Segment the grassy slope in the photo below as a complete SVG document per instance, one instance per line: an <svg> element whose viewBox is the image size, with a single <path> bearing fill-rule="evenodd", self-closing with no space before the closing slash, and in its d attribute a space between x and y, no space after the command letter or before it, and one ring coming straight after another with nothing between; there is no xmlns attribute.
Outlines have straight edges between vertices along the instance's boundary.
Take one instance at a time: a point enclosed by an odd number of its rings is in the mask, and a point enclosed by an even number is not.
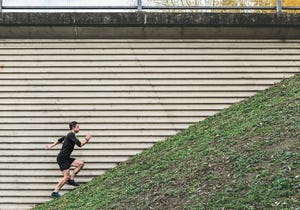
<svg viewBox="0 0 300 210"><path fill-rule="evenodd" d="M140 154L121 164L116 168L58 199L53 200L38 207L37 209L173 209L244 209L281 209L286 208L291 209L300 207L300 74L294 77L283 81L245 101L238 103L227 109L181 132L165 141L158 143L152 148Z"/></svg>

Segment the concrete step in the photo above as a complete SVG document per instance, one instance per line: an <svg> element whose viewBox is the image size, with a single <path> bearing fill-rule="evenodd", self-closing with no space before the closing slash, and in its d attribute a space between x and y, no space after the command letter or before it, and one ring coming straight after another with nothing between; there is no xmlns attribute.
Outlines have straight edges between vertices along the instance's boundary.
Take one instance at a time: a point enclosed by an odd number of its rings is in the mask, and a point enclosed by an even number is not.
<svg viewBox="0 0 300 210"><path fill-rule="evenodd" d="M52 80L48 80L47 78L33 79L28 80L24 79L15 79L13 80L3 79L2 80L0 76L0 81L2 85L62 85L64 82L64 85L68 86L72 85L73 86L78 84L86 86L87 85L95 86L96 85L102 86L121 85L133 85L138 86L147 84L148 85L173 85L171 86L178 85L180 86L185 85L197 85L201 86L206 85L218 85L222 86L229 85L235 86L236 85L254 85L252 86L261 85L271 85L277 82L279 82L284 78L269 78L263 79L255 78L257 79L243 77L239 78L231 79L219 78L203 79L205 78L199 79L176 79L162 80L158 78L156 79L130 79L126 80L108 79L95 79L91 78L87 80L79 79L66 80L66 79L62 80L58 79Z"/></svg>
<svg viewBox="0 0 300 210"><path fill-rule="evenodd" d="M38 92L2 92L0 98L41 98L39 97L46 98L44 97L53 98L57 97L60 98L89 98L93 99L94 98L119 98L123 97L132 98L156 98L167 97L176 98L181 97L185 98L198 97L210 97L208 96L215 97L248 97L256 93L258 91L236 92L223 92L218 92L45 92L42 94Z"/></svg>
<svg viewBox="0 0 300 210"><path fill-rule="evenodd" d="M84 149L97 149L101 150L106 149L146 149L152 146L154 145L151 143L143 143L139 142L133 143L135 142L129 143L104 143L97 141L93 141L92 138L89 143L84 146ZM12 146L12 144L8 144L2 145L1 150L9 149L13 148L17 150L25 150L27 149L38 150L46 148L44 142L38 143L18 143L14 142ZM62 144L56 146L56 147L60 148ZM49 143L47 144L51 143L53 142L47 142Z"/></svg>
<svg viewBox="0 0 300 210"><path fill-rule="evenodd" d="M122 150L114 149L92 150L89 150L82 148L82 149L76 148L73 153L74 157L78 157L83 155L88 156L132 156L137 154L143 151L143 149L126 149ZM59 151L59 148L55 149L47 150L44 149L38 150L1 150L0 156L10 156L14 157L21 156L27 157L40 156L40 157L47 156L51 156L56 157Z"/></svg>
<svg viewBox="0 0 300 210"><path fill-rule="evenodd" d="M161 138L158 137L160 136L128 136L102 136L100 140L97 142L102 143L155 143L159 141L165 139L163 138L167 136L161 136ZM10 144L23 142L21 143L42 143L46 144L50 143L54 141L60 137L66 134L66 133L61 132L52 137L42 136L27 136L29 137L23 136L0 136L0 141L4 141ZM82 139L83 137L84 139L84 135L78 135L78 138ZM98 137L93 135L94 142L96 142L95 138ZM92 139L91 142L93 141Z"/></svg>
<svg viewBox="0 0 300 210"><path fill-rule="evenodd" d="M28 184L28 185L32 183L39 184L45 184L45 183L49 184L53 187L54 186L59 182L62 177L62 175L58 173L57 172L57 176L49 177L8 177L1 177L0 182L0 183L7 184L18 184L20 183L24 185L24 184ZM94 178L90 177L77 177L79 178L75 180L79 182L80 183L86 183L92 180ZM47 194L43 196L47 196L49 194ZM11 196L12 194L10 193L9 195ZM19 195L22 195L20 192ZM5 195L3 192L3 196ZM7 188L2 188L5 189ZM1 189L0 191L1 193ZM15 195L17 195L16 193Z"/></svg>
<svg viewBox="0 0 300 210"><path fill-rule="evenodd" d="M19 68L24 67L46 67L50 66L57 67L70 67L74 66L79 67L122 67L139 66L143 66L147 67L150 66L154 67L175 66L182 66L180 67L191 66L189 67L195 66L220 67L218 66L237 67L254 67L258 66L263 67L275 67L273 66L284 67L299 66L300 62L299 60L293 61L277 61L275 60L271 62L267 60L265 61L225 61L221 60L217 61L203 61L199 60L195 61L171 61L173 60L167 61L161 61L157 62L156 60L152 61L107 61L47 61L43 61L33 60L31 61L0 61L3 66L12 68L13 67Z"/></svg>
<svg viewBox="0 0 300 210"><path fill-rule="evenodd" d="M64 111L71 110L78 111L83 110L96 111L101 110L108 111L106 110L120 111L143 110L143 111L154 110L163 110L167 111L172 110L207 110L209 109L214 110L218 110L223 109L228 107L228 105L220 104L214 104L208 105L204 104L187 104L183 105L183 104L176 105L168 104L170 105L154 104L146 104L128 105L124 104L116 105L110 105L106 104L98 105L80 105L76 104L71 107L64 105L42 105L16 104L8 106L0 104L0 111L8 111L12 110L17 111L29 111L31 110L40 111L66 110Z"/></svg>
<svg viewBox="0 0 300 210"><path fill-rule="evenodd" d="M292 55L287 55L283 54L277 55L268 55L264 54L254 55L242 55L244 54L237 55L233 54L229 55L224 53L221 57L214 55L187 55L183 54L177 55L170 55L161 53L163 54L157 55L152 54L148 55L141 54L141 55L134 54L130 55L84 55L80 54L72 55L0 55L0 62L5 61L36 61L71 61L93 61L137 61L135 60L143 61L174 61L172 60L181 61L228 61L279 61L300 61L300 54Z"/></svg>
<svg viewBox="0 0 300 210"><path fill-rule="evenodd" d="M7 184L3 183L0 183L0 190L6 189L9 190L15 190L13 189L20 190L29 190L27 191L36 190L48 190L50 194L51 193L57 184L58 182L57 183L53 183L47 184L47 182L43 183L29 183L31 184L25 183L11 183ZM64 190L71 190L75 188L76 187L66 184L65 183L64 188L63 186ZM1 202L2 198L1 200L0 198L0 204Z"/></svg>
<svg viewBox="0 0 300 210"><path fill-rule="evenodd" d="M28 194L28 189L20 189L16 191L10 190L4 191L6 190L0 190L0 196L3 197L3 201L1 202L0 203L1 204L5 203L5 198L10 198L10 199L14 198L20 200L23 198L27 198L23 196L26 194ZM53 184L52 188L46 189L39 189L41 190L36 189L31 191L30 195L26 196L29 198L35 198L35 197L39 198L43 198L47 200L53 199L50 196L57 183L53 183ZM61 191L60 192L62 195L74 189L75 188L68 185L65 185ZM34 204L36 202L30 202L30 199L28 203L32 203Z"/></svg>
<svg viewBox="0 0 300 210"><path fill-rule="evenodd" d="M107 117L107 116L111 117L115 116L116 117L123 117L154 116L160 117L167 116L204 116L216 114L217 110L211 110L213 111L207 110L186 110L181 112L175 111L158 111L154 110L154 111L149 110L145 111L132 111L126 110L125 112L123 111L75 111L77 112L71 111L63 111L59 110L55 111L46 111L48 110L41 111L37 111L31 110L33 111L0 111L0 116L3 117L31 116L32 117L74 117L79 116L84 117L88 117L92 115L96 117Z"/></svg>
<svg viewBox="0 0 300 210"><path fill-rule="evenodd" d="M207 49L203 48L187 49L154 49L96 49L92 50L86 49L40 49L39 48L33 49L14 49L0 48L0 55L53 55L162 55L160 54L169 55L282 55L280 54L289 55L298 55L300 54L298 49L266 49L262 48L258 50L259 49L249 49L245 48L237 49L226 49L228 48L220 49Z"/></svg>
<svg viewBox="0 0 300 210"><path fill-rule="evenodd" d="M106 68L98 67L75 67L65 68L49 66L46 68L33 67L13 68L3 68L2 71L4 73L9 73L13 74L26 73L35 74L33 73L48 74L71 73L80 73L78 74L87 73L97 73L101 74L106 73L159 73L170 73L174 74L179 73L213 73L211 72L218 73L271 73L292 73L299 72L299 69L295 66L280 68L276 66L264 67L254 66L256 67L244 67L242 68L233 66L231 67L215 66L209 67L203 66L191 67L187 66L183 68L179 66L169 67L146 67L142 66L118 67L104 67Z"/></svg>
<svg viewBox="0 0 300 210"><path fill-rule="evenodd" d="M46 197L24 197L26 198L22 197L21 199L17 197L0 197L0 204L3 203L7 203L5 204L12 203L18 203L35 204L40 204L45 202L49 200L51 200L50 196Z"/></svg>
<svg viewBox="0 0 300 210"><path fill-rule="evenodd" d="M101 130L105 129L114 130L118 129L125 130L147 129L163 129L161 130L170 129L183 129L187 128L190 124L184 124L180 123L176 124L158 123L143 123L145 124L137 123L130 123L124 124L120 123L110 124L98 123L100 124L92 124L82 125L82 129L97 129ZM58 130L56 129L64 130L66 129L66 125L62 123L58 124L52 124L50 125L45 123L43 124L33 124L27 123L29 124L20 125L17 123L14 124L0 123L0 130L19 130L17 129L26 130L32 130L34 127L34 130Z"/></svg>
<svg viewBox="0 0 300 210"><path fill-rule="evenodd" d="M237 79L248 78L255 79L274 78L274 79L278 78L289 77L293 75L292 73L246 73L248 72L242 73L228 73L222 72L224 73L183 73L185 72L179 73L153 73L141 72L139 73L88 73L90 74L84 73L79 74L61 73L57 74L53 73L53 74L36 73L32 74L26 73L10 74L12 73L1 73L0 78L5 80L24 79L45 79L49 80L52 79L56 80L60 80L62 85L64 84L63 80L67 80L78 79L82 80L85 79L115 79L117 78L121 80L124 79L157 79L161 80L166 79L166 80L173 79L218 79L216 78L225 79Z"/></svg>
<svg viewBox="0 0 300 210"><path fill-rule="evenodd" d="M41 157L37 156L26 157L20 156L9 156L11 157L4 156L0 156L0 163L12 164L17 163L21 163L25 164L30 163L49 163L56 164L56 157L50 156L45 156ZM84 156L84 158L83 158L85 163L117 163L126 161L129 157L130 156ZM5 179L5 177L1 177L0 180L0 182L3 182Z"/></svg>
<svg viewBox="0 0 300 210"><path fill-rule="evenodd" d="M149 129L147 130L118 130L120 131L112 130L87 130L84 132L89 133L93 133L94 137L94 141L101 141L100 135L101 136L151 136L151 135L155 136L160 136L173 135L180 130L170 129L172 130L159 130ZM51 138L52 138L58 134L62 134L65 135L65 133L61 133L61 131L59 130L48 131L32 130L26 130L22 131L18 130L10 131L6 131L0 130L0 136L7 136L11 135L16 136L47 136Z"/></svg>
<svg viewBox="0 0 300 210"><path fill-rule="evenodd" d="M30 169L23 170L17 169L19 170L1 170L0 173L0 177L30 177L28 176L33 177L56 177L61 175L61 172L58 166L56 168L45 170L37 169L39 170L28 170ZM103 174L108 170L106 169L91 169L85 168L85 170L82 170L78 176L78 178L82 176L83 177L95 177L99 176Z"/></svg>
<svg viewBox="0 0 300 210"><path fill-rule="evenodd" d="M118 105L143 105L147 104L155 106L159 102L160 105L171 105L175 104L183 106L187 104L206 104L212 105L215 104L226 104L226 105L234 103L240 101L246 97L235 97L231 98L223 97L206 97L182 98L182 100L179 100L176 98L119 98L111 99L113 98L106 98L102 99L96 98L92 100L85 98L80 98L80 101L76 98L48 98L50 99L42 98L22 98L20 97L16 98L12 98L8 97L10 98L5 98L5 100L1 100L0 104L7 105L21 104L26 105L59 105L102 105L113 105L111 106Z"/></svg>
<svg viewBox="0 0 300 210"><path fill-rule="evenodd" d="M44 163L40 162L42 163L25 163L27 164L21 163L0 163L0 169L3 170L13 170L18 169L25 170L29 169L34 170L42 170L55 169L58 167L57 163ZM85 168L92 169L110 169L115 167L118 165L115 163L86 163L85 166Z"/></svg>
<svg viewBox="0 0 300 210"><path fill-rule="evenodd" d="M36 205L32 204L28 204L22 203L18 204L14 203L8 204L1 204L0 202L0 210L26 210L31 209Z"/></svg>
<svg viewBox="0 0 300 210"><path fill-rule="evenodd" d="M114 91L121 92L166 92L164 91L173 92L180 92L184 91L195 92L199 91L200 92L214 92L216 91L231 92L241 91L239 92L248 91L260 91L265 89L270 86L264 85L250 86L245 85L243 86L239 85L235 86L202 86L191 85L173 86L157 86L159 85L153 86L150 85L146 86L138 86L138 87L130 85L128 86L122 85L124 86L90 86L76 85L78 86L72 85L68 86L60 85L18 85L20 86L4 85L0 84L0 92L58 92L62 91L69 92L79 92L83 90L90 92L116 92Z"/></svg>

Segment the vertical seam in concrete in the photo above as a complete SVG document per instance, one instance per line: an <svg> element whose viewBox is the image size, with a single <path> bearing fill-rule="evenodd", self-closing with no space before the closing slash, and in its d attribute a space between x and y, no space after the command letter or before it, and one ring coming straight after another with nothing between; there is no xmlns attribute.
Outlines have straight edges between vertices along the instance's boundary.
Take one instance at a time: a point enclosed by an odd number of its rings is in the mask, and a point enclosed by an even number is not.
<svg viewBox="0 0 300 210"><path fill-rule="evenodd" d="M78 27L76 26L74 26L74 32L75 38L78 38Z"/></svg>
<svg viewBox="0 0 300 210"><path fill-rule="evenodd" d="M146 26L147 22L147 14L144 14L144 23Z"/></svg>
<svg viewBox="0 0 300 210"><path fill-rule="evenodd" d="M181 37L179 38L183 39L184 37L184 26L182 26L181 29Z"/></svg>
<svg viewBox="0 0 300 210"><path fill-rule="evenodd" d="M74 26L73 30L74 28L74 38L78 38L78 29L76 24L77 20L76 22L76 17L73 17L73 22Z"/></svg>
<svg viewBox="0 0 300 210"><path fill-rule="evenodd" d="M147 38L146 35L147 35L146 28L147 18L147 14L144 13L143 16L143 21L144 25L142 26L143 34L143 38Z"/></svg>

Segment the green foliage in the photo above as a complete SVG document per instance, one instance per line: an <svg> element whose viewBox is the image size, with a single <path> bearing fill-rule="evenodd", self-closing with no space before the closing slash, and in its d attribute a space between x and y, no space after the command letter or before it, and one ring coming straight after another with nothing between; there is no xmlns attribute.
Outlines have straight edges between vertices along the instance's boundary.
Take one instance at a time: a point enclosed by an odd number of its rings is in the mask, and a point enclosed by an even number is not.
<svg viewBox="0 0 300 210"><path fill-rule="evenodd" d="M196 6L210 6L237 7L274 7L275 9L276 4L276 0L154 0L155 5L163 6L170 6L174 7L179 6L187 6L191 7ZM236 12L240 13L247 12L253 12L266 13L270 12L274 13L275 12L274 8L273 10L254 10L226 9L215 9L211 10L206 10L204 11L217 12L232 12L236 13ZM287 6L291 6L295 7L299 6L300 0L281 0L281 2L282 6L286 7ZM290 13L299 13L300 11L300 10L286 10L283 12ZM183 10L170 10L175 11L178 12ZM199 10L193 10L191 11L199 12Z"/></svg>
<svg viewBox="0 0 300 210"><path fill-rule="evenodd" d="M291 78L283 81L245 101L235 104L229 108L190 127L165 141L157 143L154 147L140 154L121 164L114 169L58 199L53 200L38 207L36 209L172 209L300 209L300 92L300 74Z"/></svg>

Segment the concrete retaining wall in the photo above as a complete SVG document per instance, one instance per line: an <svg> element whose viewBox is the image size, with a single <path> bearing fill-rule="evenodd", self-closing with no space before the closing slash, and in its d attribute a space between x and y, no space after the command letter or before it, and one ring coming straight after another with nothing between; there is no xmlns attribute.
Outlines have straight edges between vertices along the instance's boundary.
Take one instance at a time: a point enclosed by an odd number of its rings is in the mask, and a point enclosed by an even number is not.
<svg viewBox="0 0 300 210"><path fill-rule="evenodd" d="M121 13L113 13L0 13L0 38L111 38L201 38L258 39L298 39L300 36L300 15L296 14L263 14L241 13L147 13L143 12Z"/></svg>
<svg viewBox="0 0 300 210"><path fill-rule="evenodd" d="M68 132L68 123L73 120L81 122L81 131L78 136L81 141L87 132L93 134L91 142L82 148L76 148L73 153L74 157L86 162L85 168L76 179L79 183L85 183L113 168L130 157L150 147L157 142L163 140L235 103L245 99L281 80L299 73L300 59L300 40L227 40L125 39L62 39L17 39L0 39L0 141L3 142L0 148L0 210L25 210L51 199L50 194L62 176L55 161L61 145L49 150L44 149L45 145L51 143ZM62 195L73 188L67 185L61 191Z"/></svg>

